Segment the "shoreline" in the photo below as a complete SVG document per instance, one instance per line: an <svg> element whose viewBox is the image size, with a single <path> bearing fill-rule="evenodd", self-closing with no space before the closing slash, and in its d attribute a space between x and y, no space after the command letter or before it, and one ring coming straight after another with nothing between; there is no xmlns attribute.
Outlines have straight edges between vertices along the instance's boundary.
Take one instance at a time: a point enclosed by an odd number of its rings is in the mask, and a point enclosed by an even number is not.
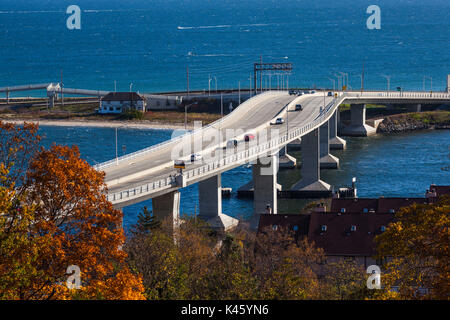
<svg viewBox="0 0 450 320"><path fill-rule="evenodd" d="M153 122L144 122L122 121L116 121L84 120L52 120L44 119L46 120L36 119L1 119L0 117L0 121L21 125L25 122L37 123L40 126L49 126L72 127L87 127L110 128L119 128L142 129L172 130L184 130L184 124L172 124ZM193 125L189 124L187 126L187 130L193 130Z"/></svg>

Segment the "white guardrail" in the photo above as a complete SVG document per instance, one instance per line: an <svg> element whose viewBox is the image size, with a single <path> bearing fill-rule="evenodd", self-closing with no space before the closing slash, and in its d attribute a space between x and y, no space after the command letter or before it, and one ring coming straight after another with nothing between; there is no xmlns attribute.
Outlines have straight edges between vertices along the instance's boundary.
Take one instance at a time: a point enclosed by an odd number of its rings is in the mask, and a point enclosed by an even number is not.
<svg viewBox="0 0 450 320"><path fill-rule="evenodd" d="M308 133L318 127L332 116L337 107L344 102L345 99L361 97L365 98L394 97L398 94L402 94L399 98L429 98L433 99L440 98L450 99L450 94L444 93L431 93L416 92L409 93L383 92L363 92L362 95L359 93L341 93L339 97L328 104L319 116L313 122L291 131L281 137L275 138L265 143L234 154L227 157L184 172L183 175L186 182L191 181L205 175L210 175L212 171L221 170L241 164L247 163L267 153L280 148L290 142ZM108 195L107 197L113 204L135 199L145 195L158 192L175 187L177 187L174 177L169 177L153 182L147 183L138 187Z"/></svg>
<svg viewBox="0 0 450 320"><path fill-rule="evenodd" d="M263 154L278 148L290 142L314 129L323 122L328 120L332 115L335 108L341 104L345 96L342 96L328 104L320 116L312 122L300 128L288 132L290 136L284 135L281 137L275 138L265 143L234 154L227 157L184 172L183 175L187 182L190 180L196 179L201 176L209 174L214 171L228 167L234 166L241 163L243 164L252 160ZM175 178L168 177L153 182L147 183L141 186L112 194L108 194L107 199L113 203L115 203L134 199L144 195L157 192L176 187Z"/></svg>
<svg viewBox="0 0 450 320"><path fill-rule="evenodd" d="M138 151L116 158L110 160L93 166L95 170L100 170L115 164L155 151L180 141L187 135L195 135L200 133L204 130L212 127L230 118L235 117L246 110L245 109L252 105L254 105L262 100L268 96L273 95L273 96L281 94L276 91L270 91L258 95L251 98L247 100L241 104L231 113L218 120L203 127L196 129L193 131L169 140L160 143Z"/></svg>

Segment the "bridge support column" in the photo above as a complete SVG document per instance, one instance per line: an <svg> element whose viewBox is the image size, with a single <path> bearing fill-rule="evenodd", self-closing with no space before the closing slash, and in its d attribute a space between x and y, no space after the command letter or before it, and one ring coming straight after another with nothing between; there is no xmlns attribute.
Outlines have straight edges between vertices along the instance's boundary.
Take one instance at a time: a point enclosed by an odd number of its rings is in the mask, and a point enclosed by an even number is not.
<svg viewBox="0 0 450 320"><path fill-rule="evenodd" d="M339 113L338 109L337 109L329 121L329 132L330 142L329 140L330 149L337 150L341 150L346 148L346 141L338 136L337 134L338 128L338 117Z"/></svg>
<svg viewBox="0 0 450 320"><path fill-rule="evenodd" d="M350 126L348 126L342 129L341 132L343 135L352 136L368 136L376 133L376 129L366 124L366 108L365 104L359 104L357 105L351 105L351 122Z"/></svg>
<svg viewBox="0 0 450 320"><path fill-rule="evenodd" d="M277 154L271 156L259 159L257 163L253 165L252 169L254 189L253 209L254 215L259 217L259 214L268 213L267 206L270 206L272 214L277 214L277 194L279 186L277 180L278 165L279 163Z"/></svg>
<svg viewBox="0 0 450 320"><path fill-rule="evenodd" d="M319 129L315 129L306 135L302 137L302 166L301 171L302 179L292 187L292 190L304 191L313 195L331 192L331 186L320 179L320 134Z"/></svg>
<svg viewBox="0 0 450 320"><path fill-rule="evenodd" d="M421 109L422 105L420 104L412 104L414 105L409 105L408 107L408 111L411 112L421 112Z"/></svg>
<svg viewBox="0 0 450 320"><path fill-rule="evenodd" d="M297 160L293 157L288 154L287 153L287 146L284 147L279 150L279 168L287 168L287 169L291 168L295 168L297 163Z"/></svg>
<svg viewBox="0 0 450 320"><path fill-rule="evenodd" d="M159 221L164 221L162 220L168 219L170 224L172 225L174 229L178 227L179 222L180 202L180 191L175 191L153 198L152 201L153 212L155 216Z"/></svg>
<svg viewBox="0 0 450 320"><path fill-rule="evenodd" d="M330 143L329 134L330 136L329 129L329 121L320 126L320 132L319 136L320 140L320 169L337 169L339 166L339 159L336 157L330 154L330 146L329 141Z"/></svg>
<svg viewBox="0 0 450 320"><path fill-rule="evenodd" d="M199 217L204 220L214 229L221 231L226 231L236 226L240 221L222 213L222 201L221 178L221 173L208 179L199 182L199 210L200 208Z"/></svg>

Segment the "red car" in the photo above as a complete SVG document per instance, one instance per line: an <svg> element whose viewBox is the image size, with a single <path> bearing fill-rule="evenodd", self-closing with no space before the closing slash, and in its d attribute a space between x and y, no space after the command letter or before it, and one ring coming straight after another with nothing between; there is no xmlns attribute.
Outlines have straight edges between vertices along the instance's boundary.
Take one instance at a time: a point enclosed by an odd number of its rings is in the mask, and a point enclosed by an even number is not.
<svg viewBox="0 0 450 320"><path fill-rule="evenodd" d="M255 136L252 134L246 134L244 138L245 142L248 142L255 139Z"/></svg>

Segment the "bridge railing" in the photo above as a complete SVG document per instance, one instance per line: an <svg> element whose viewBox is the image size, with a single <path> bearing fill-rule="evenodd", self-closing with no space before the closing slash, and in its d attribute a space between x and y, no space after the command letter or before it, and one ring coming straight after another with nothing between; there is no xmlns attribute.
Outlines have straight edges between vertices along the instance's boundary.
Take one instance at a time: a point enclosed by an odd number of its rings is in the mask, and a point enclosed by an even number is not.
<svg viewBox="0 0 450 320"><path fill-rule="evenodd" d="M241 164L247 163L265 154L270 153L277 149L279 150L282 146L306 134L319 126L330 118L337 108L345 99L357 97L359 93L342 93L339 97L328 104L317 118L310 123L291 131L286 134L268 141L264 143L236 153L219 160L214 161L197 168L189 170L184 172L185 178L192 181L202 176L210 174L217 170L221 170ZM166 178L157 181L148 183L142 186L113 194L108 195L108 200L113 202L127 198L136 197L141 194L147 193L151 193L171 188L176 187L174 178ZM444 93L425 93L421 92L405 93L395 92L385 93L375 92L377 93L363 92L362 97L370 97L374 96L379 97L387 97L414 98L429 98L433 99L440 98L450 99L450 94Z"/></svg>
<svg viewBox="0 0 450 320"><path fill-rule="evenodd" d="M279 149L286 144L311 131L329 119L337 108L348 95L344 94L339 97L328 104L319 116L313 122L291 131L286 134L270 140L264 143L228 156L222 159L216 160L194 169L188 170L184 172L184 177L187 181L196 179L202 176L210 174L213 172L249 162L265 154L273 152L275 149ZM127 199L131 200L140 195L153 193L176 187L175 178L170 177L151 182L138 187L108 195L108 200L112 202L120 202L120 200Z"/></svg>
<svg viewBox="0 0 450 320"><path fill-rule="evenodd" d="M382 97L395 98L411 98L416 99L420 98L429 99L450 99L450 94L443 92L400 92L396 91L382 92L374 92L366 91L361 93L355 92L347 93L348 97L350 98L354 97L359 98L359 97L364 98L378 98Z"/></svg>
<svg viewBox="0 0 450 320"><path fill-rule="evenodd" d="M100 170L115 164L118 163L141 156L145 154L159 150L174 143L180 142L187 135L195 135L206 129L211 128L216 125L232 116L234 117L241 112L245 111L246 108L259 102L268 96L273 95L277 95L280 93L275 91L269 91L271 92L266 92L253 97L253 98L247 100L237 107L234 112L229 114L218 120L210 124L190 132L160 143L125 155L96 165L93 167L97 170Z"/></svg>

